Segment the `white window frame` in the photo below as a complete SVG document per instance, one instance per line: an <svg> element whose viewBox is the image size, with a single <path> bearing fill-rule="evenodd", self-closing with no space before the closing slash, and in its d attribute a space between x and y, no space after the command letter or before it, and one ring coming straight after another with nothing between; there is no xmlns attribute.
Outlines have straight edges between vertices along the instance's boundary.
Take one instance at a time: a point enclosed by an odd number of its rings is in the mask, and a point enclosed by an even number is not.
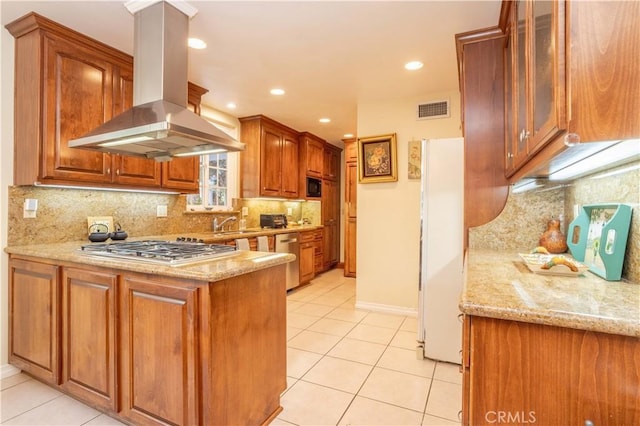
<svg viewBox="0 0 640 426"><path fill-rule="evenodd" d="M189 196L187 196L187 210L194 211L229 211L232 207L232 199L238 198L239 188L239 152L227 152L227 204L224 206L209 206L205 204L207 200L207 192L209 188L208 170L209 166L209 155L204 155L199 157L199 173L200 179L199 189L201 204L189 204ZM237 139L238 129L227 125L226 123L222 123L203 116L202 117L233 138Z"/></svg>

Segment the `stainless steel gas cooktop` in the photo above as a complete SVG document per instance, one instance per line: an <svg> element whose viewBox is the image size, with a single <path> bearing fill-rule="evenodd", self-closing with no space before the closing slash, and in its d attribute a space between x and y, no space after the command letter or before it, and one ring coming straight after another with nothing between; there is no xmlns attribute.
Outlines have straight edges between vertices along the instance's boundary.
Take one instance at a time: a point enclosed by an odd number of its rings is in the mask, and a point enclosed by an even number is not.
<svg viewBox="0 0 640 426"><path fill-rule="evenodd" d="M109 243L89 244L81 246L81 251L88 255L103 257L107 257L173 266L185 265L232 255L237 253L236 247L219 244L208 244L192 241L179 241L144 240L140 241L133 241Z"/></svg>

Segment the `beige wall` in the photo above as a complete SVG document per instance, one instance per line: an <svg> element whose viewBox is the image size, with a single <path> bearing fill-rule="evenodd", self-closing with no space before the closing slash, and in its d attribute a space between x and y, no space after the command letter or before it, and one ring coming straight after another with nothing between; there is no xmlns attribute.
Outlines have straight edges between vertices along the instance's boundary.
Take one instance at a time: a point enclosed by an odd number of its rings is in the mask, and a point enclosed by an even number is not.
<svg viewBox="0 0 640 426"><path fill-rule="evenodd" d="M420 207L420 181L407 179L408 141L427 138L461 137L459 92L439 93L411 98L362 103L358 104L358 138L393 133L397 133L398 182L389 183L357 184L358 211L357 248L357 304L361 307L409 314L417 312L418 302ZM451 102L451 117L442 119L416 120L416 107L421 102L449 98Z"/></svg>

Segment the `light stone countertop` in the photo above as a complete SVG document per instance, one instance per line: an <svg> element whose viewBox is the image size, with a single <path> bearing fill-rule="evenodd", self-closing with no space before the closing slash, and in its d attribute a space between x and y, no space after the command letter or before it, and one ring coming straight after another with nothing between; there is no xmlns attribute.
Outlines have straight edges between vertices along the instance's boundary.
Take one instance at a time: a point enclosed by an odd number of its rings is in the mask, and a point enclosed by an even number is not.
<svg viewBox="0 0 640 426"><path fill-rule="evenodd" d="M548 325L622 335L640 337L640 284L621 281L607 281L587 271L582 275L575 277L567 277L535 274L530 271L517 253L507 252L476 250L472 249L467 253L465 264L465 279L459 307L464 314Z"/></svg>
<svg viewBox="0 0 640 426"><path fill-rule="evenodd" d="M55 261L110 268L119 270L153 274L199 281L213 282L287 263L295 260L295 254L249 251L237 251L231 255L187 265L177 266L169 266L139 261L105 257L93 256L82 253L80 246L90 244L88 240L70 242L17 246L10 246L3 249L10 254L45 259ZM164 235L133 238L129 238L125 241L150 240L175 241L178 235Z"/></svg>

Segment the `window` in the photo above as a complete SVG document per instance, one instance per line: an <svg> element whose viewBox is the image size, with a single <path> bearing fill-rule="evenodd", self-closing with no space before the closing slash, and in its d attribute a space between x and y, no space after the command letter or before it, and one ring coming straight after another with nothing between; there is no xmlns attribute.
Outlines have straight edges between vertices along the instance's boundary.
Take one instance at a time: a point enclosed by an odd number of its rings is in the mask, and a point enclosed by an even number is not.
<svg viewBox="0 0 640 426"><path fill-rule="evenodd" d="M239 153L233 152L224 152L220 153L204 155L200 157L200 189L199 194L191 194L187 196L187 210L226 210L231 206L233 198L237 198L238 194L238 159ZM223 131L233 137L236 137L237 129L233 128L227 128L216 122L215 125Z"/></svg>

